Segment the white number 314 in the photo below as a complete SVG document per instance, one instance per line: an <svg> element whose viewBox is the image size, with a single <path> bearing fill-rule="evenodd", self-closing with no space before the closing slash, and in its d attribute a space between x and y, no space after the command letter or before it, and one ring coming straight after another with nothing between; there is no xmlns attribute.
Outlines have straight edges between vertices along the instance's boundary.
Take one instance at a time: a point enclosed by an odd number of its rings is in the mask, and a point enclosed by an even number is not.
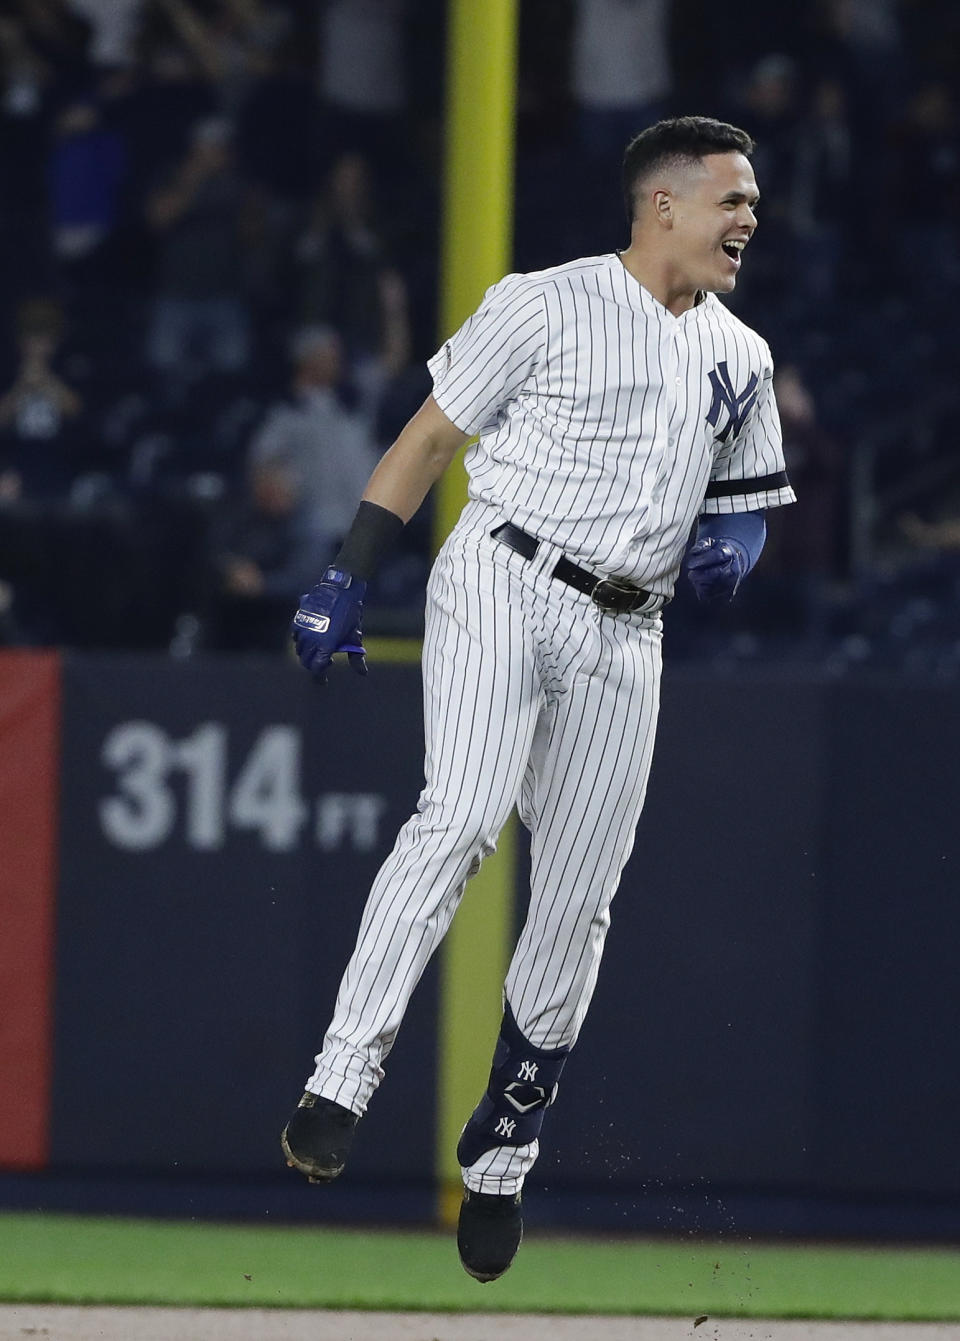
<svg viewBox="0 0 960 1341"><path fill-rule="evenodd" d="M231 785L228 776L228 730L222 723L206 722L179 741L151 721L130 721L115 726L104 739L101 762L115 773L116 793L99 800L99 816L104 835L115 846L132 851L148 851L173 837L182 814L186 844L201 851L223 848L230 828L257 833L263 848L280 853L296 849L312 810L301 794L301 734L295 726L271 724L260 732ZM386 797L368 793L328 793L317 798L313 838L323 850L346 846L361 852L376 848Z"/></svg>

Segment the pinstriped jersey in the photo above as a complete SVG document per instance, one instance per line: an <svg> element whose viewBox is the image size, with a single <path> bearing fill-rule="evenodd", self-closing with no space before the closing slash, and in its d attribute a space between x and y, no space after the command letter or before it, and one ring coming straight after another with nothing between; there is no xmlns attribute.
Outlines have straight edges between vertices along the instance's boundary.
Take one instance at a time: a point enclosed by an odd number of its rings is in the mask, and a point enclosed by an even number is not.
<svg viewBox="0 0 960 1341"><path fill-rule="evenodd" d="M772 389L773 362L767 343L709 294L679 318L672 315L627 271L616 253L574 261L542 272L509 275L488 290L480 307L429 361L437 404L460 430L479 437L466 454L470 496L494 505L506 518L601 575L626 580L663 595L670 595L697 514L759 510L796 501L784 469L779 419Z"/></svg>

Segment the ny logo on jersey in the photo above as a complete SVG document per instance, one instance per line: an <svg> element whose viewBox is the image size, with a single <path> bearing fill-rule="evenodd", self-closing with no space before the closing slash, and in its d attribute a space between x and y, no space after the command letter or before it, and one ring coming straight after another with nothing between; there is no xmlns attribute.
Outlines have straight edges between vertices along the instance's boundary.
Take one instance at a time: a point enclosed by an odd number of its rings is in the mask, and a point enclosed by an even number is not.
<svg viewBox="0 0 960 1341"><path fill-rule="evenodd" d="M502 1116L495 1127L495 1134L509 1138L512 1138L516 1125L516 1121Z"/></svg>
<svg viewBox="0 0 960 1341"><path fill-rule="evenodd" d="M528 1061L522 1061L520 1067L518 1075L518 1079L522 1081L535 1081L538 1069L538 1064Z"/></svg>
<svg viewBox="0 0 960 1341"><path fill-rule="evenodd" d="M712 427L716 429L722 411L726 410L730 416L726 425L717 436L719 443L725 443L732 430L735 437L741 430L758 394L758 377L756 373L751 374L742 392L737 394L733 386L726 361L722 361L708 374L713 390L713 400L705 421Z"/></svg>

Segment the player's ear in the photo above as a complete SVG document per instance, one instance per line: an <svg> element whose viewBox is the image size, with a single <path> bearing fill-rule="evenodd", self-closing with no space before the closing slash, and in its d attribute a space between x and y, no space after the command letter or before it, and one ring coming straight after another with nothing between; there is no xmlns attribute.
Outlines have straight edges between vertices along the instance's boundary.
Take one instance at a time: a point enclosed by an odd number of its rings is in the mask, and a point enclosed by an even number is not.
<svg viewBox="0 0 960 1341"><path fill-rule="evenodd" d="M673 193L665 187L654 191L651 200L654 216L657 222L666 227L672 227L674 215L674 202Z"/></svg>

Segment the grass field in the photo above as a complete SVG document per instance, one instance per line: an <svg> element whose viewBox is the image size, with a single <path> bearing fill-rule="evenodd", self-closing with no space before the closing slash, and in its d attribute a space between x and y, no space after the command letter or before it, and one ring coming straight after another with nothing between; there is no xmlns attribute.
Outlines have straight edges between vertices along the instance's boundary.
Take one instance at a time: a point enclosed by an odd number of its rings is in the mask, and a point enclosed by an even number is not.
<svg viewBox="0 0 960 1341"><path fill-rule="evenodd" d="M860 1248L667 1240L579 1239L539 1236L528 1239L510 1273L494 1285L482 1287L462 1273L451 1234L223 1225L12 1213L0 1215L0 1301L184 1305L639 1314L708 1313L712 1316L878 1319L960 1321L960 1251L951 1249Z"/></svg>

